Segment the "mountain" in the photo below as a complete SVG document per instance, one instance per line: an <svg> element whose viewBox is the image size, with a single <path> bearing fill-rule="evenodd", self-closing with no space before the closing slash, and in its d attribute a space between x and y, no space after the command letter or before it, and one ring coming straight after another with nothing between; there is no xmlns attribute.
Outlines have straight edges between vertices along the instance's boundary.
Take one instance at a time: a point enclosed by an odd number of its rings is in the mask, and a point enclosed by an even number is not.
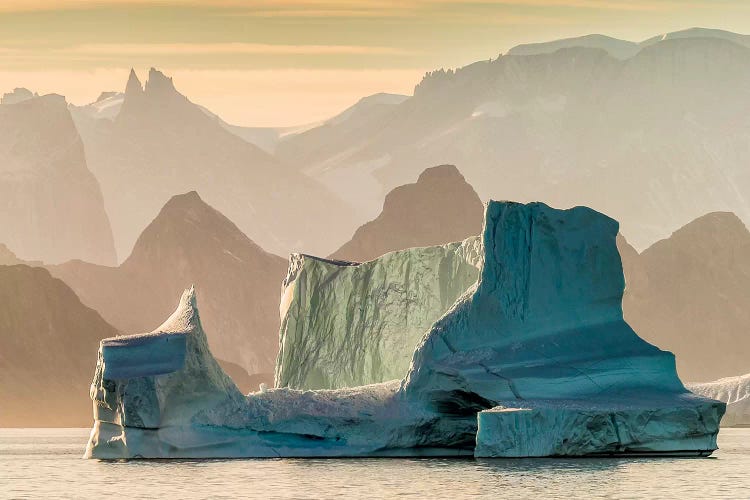
<svg viewBox="0 0 750 500"><path fill-rule="evenodd" d="M676 231L672 236L653 245L640 254L620 247L627 279L627 287L623 305L626 319L642 337L660 347L675 352L680 377L686 381L706 381L750 372L750 337L747 332L750 327L750 241L750 232L735 214L716 212L699 218Z"/></svg>
<svg viewBox="0 0 750 500"><path fill-rule="evenodd" d="M647 39L639 44L642 47L652 45L661 41L691 38L712 38L726 40L743 46L750 47L750 35L739 34L724 30L695 27L687 29L663 34Z"/></svg>
<svg viewBox="0 0 750 500"><path fill-rule="evenodd" d="M112 233L97 180L88 169L82 142L72 120L64 98L57 95L36 96L26 89L17 89L11 94L5 94L0 105L0 196L3 208L0 212L0 240L14 250L20 258L56 263L75 258L85 259L95 263L112 264L116 262Z"/></svg>
<svg viewBox="0 0 750 500"><path fill-rule="evenodd" d="M363 98L352 106L320 125L297 133L284 136L276 146L275 155L288 164L295 165L306 174L318 179L330 187L352 206L365 219L376 216L386 192L378 185L367 182L361 183L362 175L368 176L370 172L384 165L389 157L387 151L382 158L370 162L352 163L350 169L340 169L337 163L340 158L345 156L358 147L359 143L365 143L376 136L378 131L388 129L394 113L409 97L395 94L378 93ZM389 189L408 182L413 182L414 178L404 178L402 181L388 186ZM423 168L442 163L437 161ZM335 169L329 172L328 167Z"/></svg>
<svg viewBox="0 0 750 500"><path fill-rule="evenodd" d="M468 184L455 166L443 165L424 170L415 183L394 188L386 197L381 214L375 219L361 226L354 234L352 239L331 255L332 259L356 261L368 261L392 251L415 247L433 246L463 240L482 231L483 205L473 188Z"/></svg>
<svg viewBox="0 0 750 500"><path fill-rule="evenodd" d="M272 381L278 345L280 289L287 270L287 260L266 252L246 236L226 217L203 201L196 192L190 192L170 199L139 237L131 254L119 267L107 267L76 261L50 267L51 272L71 286L86 305L93 308L120 331L134 333L150 331L159 325L174 307L174 297L193 283L201 296L203 323L211 328L210 347L217 357L240 366L251 375L260 375L263 381Z"/></svg>
<svg viewBox="0 0 750 500"><path fill-rule="evenodd" d="M162 202L177 193L199 189L206 200L237 223L242 230L269 251L282 254L302 250L318 253L328 253L356 227L352 212L340 199L318 183L280 162L257 147L229 132L214 119L176 90L171 79L152 68L144 88L133 71L130 75L120 111L113 120L80 118L77 123L85 144L89 166L100 181L115 236L116 245L121 255L128 255L140 231L158 213Z"/></svg>
<svg viewBox="0 0 750 500"><path fill-rule="evenodd" d="M598 34L592 34L583 36L538 43L521 44L510 49L507 54L513 56L523 56L545 54L552 53L565 48L582 47L600 49L604 50L614 57L621 59L626 59L635 55L640 49L639 44L632 42Z"/></svg>
<svg viewBox="0 0 750 500"><path fill-rule="evenodd" d="M717 29L695 27L687 29L658 35L638 43L598 34L593 34L538 43L521 44L510 49L506 54L518 56L549 54L565 48L593 48L605 50L609 55L619 59L628 59L634 56L641 49L666 40L693 39L697 38L726 40L743 46L750 47L750 36Z"/></svg>
<svg viewBox="0 0 750 500"><path fill-rule="evenodd" d="M114 120L120 112L125 97L123 92L102 92L95 102L82 106L69 105L70 109L77 123L84 117L92 120L105 119Z"/></svg>
<svg viewBox="0 0 750 500"><path fill-rule="evenodd" d="M91 360L95 359L100 340L118 333L93 310L83 305L74 292L61 280L53 278L48 271L42 268L20 265L0 266L0 427L81 427L91 422L91 403L89 391L93 366Z"/></svg>
<svg viewBox="0 0 750 500"><path fill-rule="evenodd" d="M305 127L248 127L229 124L220 117L203 106L197 105L199 109L218 123L221 127L248 142L271 154L275 151L276 145L282 137L316 126L316 124ZM102 92L95 102L80 106L69 105L77 125L85 129L96 125L96 120L103 119L114 120L118 115L124 102L125 94L121 92Z"/></svg>
<svg viewBox="0 0 750 500"><path fill-rule="evenodd" d="M0 243L0 265L4 266L20 264L24 264L32 266L38 266L43 264L38 261L31 263L18 258L5 244Z"/></svg>
<svg viewBox="0 0 750 500"><path fill-rule="evenodd" d="M417 85L413 96L353 125L325 125L281 141L276 154L332 188L371 220L378 215L384 194L398 185L413 182L424 168L440 164L455 164L483 199L540 200L557 207L587 205L620 220L622 231L639 251L670 235L673 230L710 211L732 211L746 222L750 221L750 174L744 162L750 154L750 116L736 105L750 100L750 49L723 38L688 37L663 40L645 47L623 61L598 48L571 47L540 55L505 55L455 70L431 72Z"/></svg>

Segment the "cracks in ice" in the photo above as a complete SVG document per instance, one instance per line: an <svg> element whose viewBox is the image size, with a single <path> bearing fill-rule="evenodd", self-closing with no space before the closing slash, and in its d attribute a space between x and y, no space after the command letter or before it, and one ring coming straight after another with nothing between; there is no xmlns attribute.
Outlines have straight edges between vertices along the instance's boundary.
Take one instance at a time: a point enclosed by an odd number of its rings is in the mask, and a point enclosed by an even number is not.
<svg viewBox="0 0 750 500"><path fill-rule="evenodd" d="M496 377L506 382L509 389L512 393L516 399L522 400L524 399L520 394L517 389L513 380L512 379L494 371L484 363L478 362L476 364L484 369L486 373ZM458 352L445 337L445 335L440 335L441 339L450 351L454 354Z"/></svg>

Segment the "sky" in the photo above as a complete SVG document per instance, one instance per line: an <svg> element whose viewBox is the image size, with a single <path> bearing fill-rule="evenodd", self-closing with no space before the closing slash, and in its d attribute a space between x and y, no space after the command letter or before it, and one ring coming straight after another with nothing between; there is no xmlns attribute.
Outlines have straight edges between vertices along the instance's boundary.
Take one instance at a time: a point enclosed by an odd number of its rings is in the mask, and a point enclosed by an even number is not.
<svg viewBox="0 0 750 500"><path fill-rule="evenodd" d="M290 126L316 122L331 116L370 93L385 92L409 94L427 70L462 66L478 60L492 59L517 44L599 33L638 42L657 34L698 26L750 33L750 3L746 0L514 0L503 1L413 0L1 0L0 5L0 92L21 86L40 93L63 93L75 105L94 101L101 91L123 90L131 66L143 79L152 65L170 75L181 92L235 124L255 126Z"/></svg>

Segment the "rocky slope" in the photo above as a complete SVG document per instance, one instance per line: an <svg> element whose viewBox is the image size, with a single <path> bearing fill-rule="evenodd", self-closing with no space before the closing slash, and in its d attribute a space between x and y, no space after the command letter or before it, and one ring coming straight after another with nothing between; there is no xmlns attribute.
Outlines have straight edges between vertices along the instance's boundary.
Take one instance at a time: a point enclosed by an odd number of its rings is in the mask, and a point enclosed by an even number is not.
<svg viewBox="0 0 750 500"><path fill-rule="evenodd" d="M706 381L750 372L750 360L747 355L750 350L750 311L747 306L750 302L750 232L734 213L716 212L699 218L676 231L672 236L653 245L639 255L625 244L620 246L627 278L627 289L623 303L625 319L647 340L676 354L678 371L682 379L688 381Z"/></svg>
<svg viewBox="0 0 750 500"><path fill-rule="evenodd" d="M373 259L388 252L414 247L438 245L462 240L481 232L483 205L477 194L453 165L443 165L424 170L415 183L394 188L385 198L382 211L378 217L357 229L351 240L331 255L330 258L362 262Z"/></svg>
<svg viewBox="0 0 750 500"><path fill-rule="evenodd" d="M195 191L172 198L140 236L131 255L118 267L99 266L79 261L74 261L50 268L53 274L61 278L73 288L84 303L100 312L105 319L122 331L130 333L150 331L160 323L174 307L174 297L187 286L194 284L203 298L202 320L211 327L210 347L216 357L236 364L261 381L272 383L275 360L278 348L279 314L278 310L281 285L287 269L286 260L266 252L247 237L227 218L203 201Z"/></svg>
<svg viewBox="0 0 750 500"><path fill-rule="evenodd" d="M56 263L76 258L102 264L115 264L116 258L111 229L105 209L99 184L88 168L81 139L75 127L63 97L55 95L37 96L18 88L14 93L5 95L0 106L0 198L2 202L0 213L0 241L8 245L20 258Z"/></svg>
<svg viewBox="0 0 750 500"><path fill-rule="evenodd" d="M117 331L103 320L98 313L82 304L74 292L61 280L53 278L46 269L22 265L0 266L0 427L77 427L89 425L91 418L91 403L89 393L91 381L92 359L96 354L100 339L117 335Z"/></svg>

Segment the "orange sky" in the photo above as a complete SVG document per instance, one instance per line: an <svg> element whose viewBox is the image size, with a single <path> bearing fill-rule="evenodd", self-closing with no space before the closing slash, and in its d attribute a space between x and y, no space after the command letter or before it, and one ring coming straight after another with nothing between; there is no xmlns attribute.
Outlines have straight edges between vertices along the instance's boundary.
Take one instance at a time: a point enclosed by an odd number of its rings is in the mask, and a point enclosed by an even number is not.
<svg viewBox="0 0 750 500"><path fill-rule="evenodd" d="M493 57L517 44L595 33L638 41L659 33L695 26L712 27L750 33L750 2L743 0L516 0L494 2L483 0L364 0L4 0L0 7L0 92L22 85L36 91L62 93L77 105L93 100L103 90L122 90L131 66L143 74L152 65L175 77L177 87L195 101L206 106L232 122L245 125L292 125L313 122L332 115L365 95L380 91L409 94L425 71L441 67L454 67Z"/></svg>

